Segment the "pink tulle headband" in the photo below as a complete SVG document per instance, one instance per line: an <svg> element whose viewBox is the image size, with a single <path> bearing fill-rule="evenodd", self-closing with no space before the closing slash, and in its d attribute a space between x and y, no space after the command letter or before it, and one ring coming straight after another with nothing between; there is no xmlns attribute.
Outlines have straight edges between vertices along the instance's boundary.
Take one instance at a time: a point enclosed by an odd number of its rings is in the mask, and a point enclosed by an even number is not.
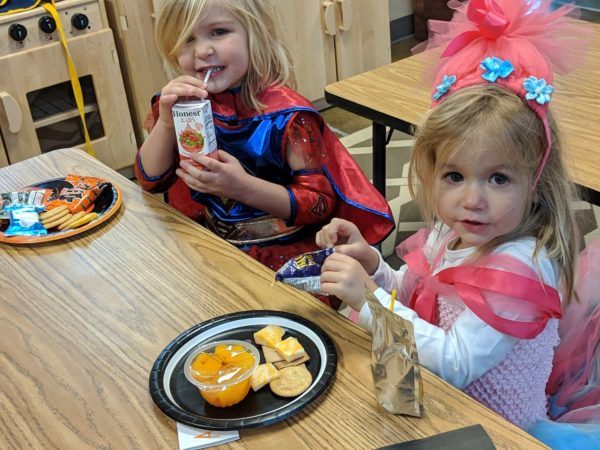
<svg viewBox="0 0 600 450"><path fill-rule="evenodd" d="M551 135L547 117L547 110L554 91L553 72L565 73L583 60L588 33L570 17L576 9L574 5L565 5L555 10L551 10L551 0L473 0L463 3L453 0L447 4L456 11L451 22L429 21L430 35L426 48L444 47L440 67L437 73L432 94L432 105L439 103L451 93L465 87L480 84L492 83L505 87L519 96L542 120L546 132L547 144L534 178L533 187L537 185L551 148Z"/></svg>

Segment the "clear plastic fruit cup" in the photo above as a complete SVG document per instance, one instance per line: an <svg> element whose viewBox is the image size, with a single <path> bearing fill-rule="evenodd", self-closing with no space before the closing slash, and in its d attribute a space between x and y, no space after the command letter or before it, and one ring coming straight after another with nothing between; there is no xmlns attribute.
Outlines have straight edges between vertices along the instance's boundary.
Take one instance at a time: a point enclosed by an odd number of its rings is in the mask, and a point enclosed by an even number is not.
<svg viewBox="0 0 600 450"><path fill-rule="evenodd" d="M238 340L222 340L201 345L195 348L186 359L184 373L188 381L197 387L201 395L209 404L219 407L226 407L234 405L242 401L248 393L251 385L251 377L259 364L260 356L258 349L250 343Z"/></svg>

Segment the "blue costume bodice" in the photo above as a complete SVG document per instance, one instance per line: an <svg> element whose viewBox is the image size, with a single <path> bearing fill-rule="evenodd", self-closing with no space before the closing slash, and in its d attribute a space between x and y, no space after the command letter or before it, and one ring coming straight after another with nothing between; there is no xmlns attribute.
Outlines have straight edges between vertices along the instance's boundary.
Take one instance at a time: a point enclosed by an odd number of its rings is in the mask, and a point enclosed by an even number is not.
<svg viewBox="0 0 600 450"><path fill-rule="evenodd" d="M343 218L356 224L368 243L377 244L394 229L394 221L388 204L369 181L335 134L324 123L322 118L307 99L287 87L274 85L264 89L258 99L264 106L263 112L244 106L239 91L227 91L210 96L219 147L237 158L250 174L288 188L292 213L289 223L237 202L201 193L189 188L182 179L176 176L174 168L156 179L150 179L146 176L140 163L140 157L136 158L136 173L145 189L166 192L166 199L168 203L196 221L202 216L208 228L233 243L264 242L290 237L311 221L301 221L311 216L313 204L302 204L302 209L296 209L298 204L294 189L299 177L306 177L304 171L292 172L286 160L287 133L296 133L291 128L291 123L299 112L311 115L316 121L320 131L318 154L322 171L336 194L333 213L327 216ZM157 95L153 100L152 117L155 121L159 114ZM296 223L297 214L304 218ZM178 162L177 151L174 147L175 158Z"/></svg>
<svg viewBox="0 0 600 450"><path fill-rule="evenodd" d="M309 108L300 106L293 106L284 110L248 118L239 119L237 115L222 115L217 112L212 113L217 135L218 148L223 149L238 159L247 172L257 177L273 183L285 186L292 182L292 171L283 157L282 147L285 130L294 114L299 111L317 112ZM237 222L257 218L268 214L239 202L221 198L213 195L194 192L192 196L194 200L207 206L218 219L227 222Z"/></svg>

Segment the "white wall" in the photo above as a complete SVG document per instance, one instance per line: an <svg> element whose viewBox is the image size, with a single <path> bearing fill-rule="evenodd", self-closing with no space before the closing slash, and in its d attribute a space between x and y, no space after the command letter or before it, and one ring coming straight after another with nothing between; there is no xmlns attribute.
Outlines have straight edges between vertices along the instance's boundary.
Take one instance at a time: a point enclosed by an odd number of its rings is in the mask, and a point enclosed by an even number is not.
<svg viewBox="0 0 600 450"><path fill-rule="evenodd" d="M412 14L411 0L389 0L389 11L390 21L392 21Z"/></svg>

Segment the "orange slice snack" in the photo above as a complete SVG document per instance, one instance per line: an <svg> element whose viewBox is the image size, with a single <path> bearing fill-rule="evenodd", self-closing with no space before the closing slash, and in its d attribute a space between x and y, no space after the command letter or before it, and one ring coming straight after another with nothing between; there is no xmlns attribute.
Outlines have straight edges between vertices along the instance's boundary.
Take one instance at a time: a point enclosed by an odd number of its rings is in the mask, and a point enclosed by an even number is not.
<svg viewBox="0 0 600 450"><path fill-rule="evenodd" d="M246 397L250 388L251 378L252 373L258 364L260 356L257 349L253 346L242 341L223 341L223 343L209 344L198 349L196 354L192 353L188 359L186 375L187 379L199 388L201 396L211 405L219 407L226 407L238 403Z"/></svg>
<svg viewBox="0 0 600 450"><path fill-rule="evenodd" d="M250 368L254 362L254 358L251 352L246 348L240 345L225 345L221 344L216 346L215 351L215 355L220 359L224 366L234 366L244 370L246 370Z"/></svg>
<svg viewBox="0 0 600 450"><path fill-rule="evenodd" d="M198 381L205 382L211 381L215 382L218 375L222 368L222 361L215 355L207 353L199 353L191 365L192 374Z"/></svg>

